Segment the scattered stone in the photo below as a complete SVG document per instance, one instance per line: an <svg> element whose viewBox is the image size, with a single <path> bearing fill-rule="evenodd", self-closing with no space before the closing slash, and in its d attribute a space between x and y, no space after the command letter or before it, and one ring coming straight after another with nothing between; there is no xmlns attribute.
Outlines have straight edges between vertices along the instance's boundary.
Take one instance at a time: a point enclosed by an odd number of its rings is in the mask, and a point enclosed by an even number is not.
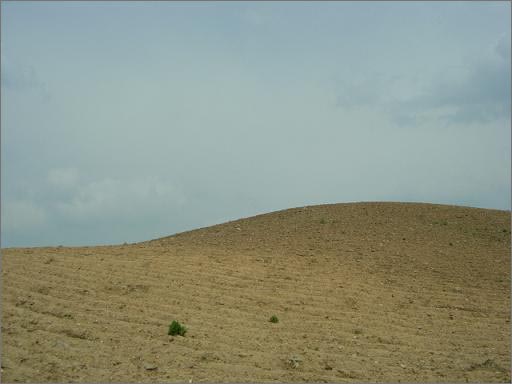
<svg viewBox="0 0 512 384"><path fill-rule="evenodd" d="M204 352L200 357L201 360L204 361L217 361L221 359L215 354L216 353L209 352Z"/></svg>
<svg viewBox="0 0 512 384"><path fill-rule="evenodd" d="M54 347L61 349L69 349L70 345L61 340L57 340L54 344Z"/></svg>
<svg viewBox="0 0 512 384"><path fill-rule="evenodd" d="M298 368L302 360L299 356L294 355L289 358L287 362L290 367L294 369Z"/></svg>
<svg viewBox="0 0 512 384"><path fill-rule="evenodd" d="M147 363L144 364L144 369L150 371L157 370L158 368L155 364Z"/></svg>

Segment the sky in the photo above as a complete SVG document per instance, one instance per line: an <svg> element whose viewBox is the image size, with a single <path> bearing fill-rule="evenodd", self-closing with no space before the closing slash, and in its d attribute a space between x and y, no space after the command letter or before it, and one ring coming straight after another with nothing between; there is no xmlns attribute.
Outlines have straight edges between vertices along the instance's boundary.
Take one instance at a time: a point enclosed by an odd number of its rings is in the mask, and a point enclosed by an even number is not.
<svg viewBox="0 0 512 384"><path fill-rule="evenodd" d="M307 205L369 201L398 201L423 202L511 210L511 2L30 2L1 1L1 246L70 246L133 243L271 211Z"/></svg>

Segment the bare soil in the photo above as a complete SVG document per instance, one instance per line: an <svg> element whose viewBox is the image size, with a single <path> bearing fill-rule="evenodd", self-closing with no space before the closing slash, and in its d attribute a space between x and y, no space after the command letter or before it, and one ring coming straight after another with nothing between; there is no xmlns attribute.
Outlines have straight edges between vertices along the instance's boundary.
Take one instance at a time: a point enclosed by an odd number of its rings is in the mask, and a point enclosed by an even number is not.
<svg viewBox="0 0 512 384"><path fill-rule="evenodd" d="M19 248L2 250L2 382L190 382L366 382L510 382L510 250L510 212L440 205L403 203L353 203L296 208L253 217L137 244L95 247ZM167 336L167 330L173 319L189 328L185 336ZM277 323L268 321L273 314L279 318Z"/></svg>

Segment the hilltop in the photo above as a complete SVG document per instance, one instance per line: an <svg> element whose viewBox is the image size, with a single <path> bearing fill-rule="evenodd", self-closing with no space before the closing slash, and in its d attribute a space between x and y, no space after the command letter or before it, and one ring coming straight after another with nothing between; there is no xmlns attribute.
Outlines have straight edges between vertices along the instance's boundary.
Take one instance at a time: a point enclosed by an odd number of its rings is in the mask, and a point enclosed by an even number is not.
<svg viewBox="0 0 512 384"><path fill-rule="evenodd" d="M20 248L3 250L2 381L167 382L172 381L261 382L345 382L378 381L497 382L510 381L510 211L504 211L430 204L376 202L325 205L295 208L251 217L131 245L65 248ZM167 336L168 326L175 318L189 329L185 336ZM278 323L268 321L272 315L278 316Z"/></svg>

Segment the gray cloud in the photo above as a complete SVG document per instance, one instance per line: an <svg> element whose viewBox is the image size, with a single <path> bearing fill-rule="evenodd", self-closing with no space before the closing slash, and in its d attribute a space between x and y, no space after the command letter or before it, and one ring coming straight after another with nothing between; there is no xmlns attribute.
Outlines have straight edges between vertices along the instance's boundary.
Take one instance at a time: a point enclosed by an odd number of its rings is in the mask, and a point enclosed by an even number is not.
<svg viewBox="0 0 512 384"><path fill-rule="evenodd" d="M5 90L21 92L35 92L43 101L47 101L52 97L45 82L43 82L33 66L29 65L23 65L19 63L13 63L8 59L2 55L1 62L1 87Z"/></svg>
<svg viewBox="0 0 512 384"><path fill-rule="evenodd" d="M466 74L456 78L450 77L438 78L418 96L392 106L395 121L402 124L413 125L428 121L441 121L460 124L469 123L482 123L509 119L511 98L510 91L511 84L510 65L510 39L507 45L502 37L488 57L469 64Z"/></svg>
<svg viewBox="0 0 512 384"><path fill-rule="evenodd" d="M166 235L154 230L160 225L174 222L175 231L187 229L188 220L177 221L177 216L188 200L172 182L153 177L129 178L108 178L91 181L87 181L81 178L77 170L70 168L58 168L49 170L45 183L36 182L25 188L25 197L21 199L9 199L3 204L2 217L2 235L11 239L31 235L37 237L44 236L46 244L76 244L77 235L84 240L90 237L80 232L91 231L90 242L94 238L98 239L97 230L102 231L104 240L99 240L107 243L122 242L132 239L143 240L159 234ZM121 223L134 223L132 230L125 228ZM171 223L167 228L174 228Z"/></svg>
<svg viewBox="0 0 512 384"><path fill-rule="evenodd" d="M511 98L510 91L511 77L510 68L510 36L502 35L495 43L490 45L482 57L473 59L462 65L446 68L429 79L420 73L399 72L393 71L386 73L378 71L355 72L333 80L337 107L347 110L360 109L378 111L384 114L390 114L393 121L401 126L415 126L431 122L440 122L457 124L490 122L509 118Z"/></svg>

